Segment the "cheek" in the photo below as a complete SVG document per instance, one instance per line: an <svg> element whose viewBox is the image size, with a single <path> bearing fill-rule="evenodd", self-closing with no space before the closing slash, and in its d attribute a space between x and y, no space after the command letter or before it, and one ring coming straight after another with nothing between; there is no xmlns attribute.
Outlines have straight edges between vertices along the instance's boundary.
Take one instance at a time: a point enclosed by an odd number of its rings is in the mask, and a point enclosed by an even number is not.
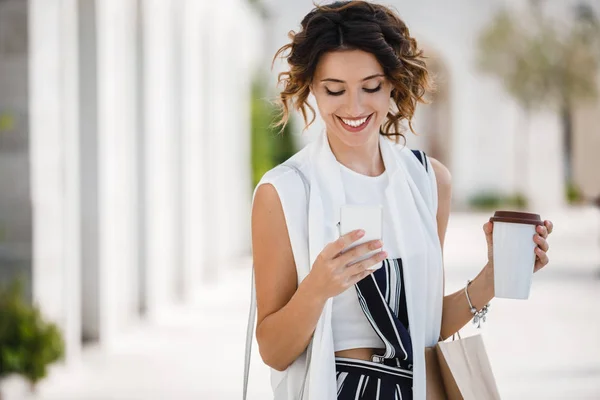
<svg viewBox="0 0 600 400"><path fill-rule="evenodd" d="M342 105L342 101L338 97L326 95L316 95L315 97L317 105L319 112L323 118L329 117L336 113Z"/></svg>
<svg viewBox="0 0 600 400"><path fill-rule="evenodd" d="M379 115L379 119L384 119L388 112L390 108L391 104L390 96L390 92L386 91L382 91L372 97L372 101L371 106Z"/></svg>

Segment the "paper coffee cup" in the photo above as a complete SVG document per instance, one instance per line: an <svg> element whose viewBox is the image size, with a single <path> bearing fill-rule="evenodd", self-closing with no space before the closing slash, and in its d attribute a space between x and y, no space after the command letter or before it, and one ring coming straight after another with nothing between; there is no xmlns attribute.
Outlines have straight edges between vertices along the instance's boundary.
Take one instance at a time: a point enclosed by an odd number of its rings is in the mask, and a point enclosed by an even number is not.
<svg viewBox="0 0 600 400"><path fill-rule="evenodd" d="M543 225L540 215L528 213L508 211L497 211L490 219L493 223L493 252L495 297L515 299L528 299L533 276L533 271L536 257L535 252L537 245L533 240L537 225Z"/></svg>

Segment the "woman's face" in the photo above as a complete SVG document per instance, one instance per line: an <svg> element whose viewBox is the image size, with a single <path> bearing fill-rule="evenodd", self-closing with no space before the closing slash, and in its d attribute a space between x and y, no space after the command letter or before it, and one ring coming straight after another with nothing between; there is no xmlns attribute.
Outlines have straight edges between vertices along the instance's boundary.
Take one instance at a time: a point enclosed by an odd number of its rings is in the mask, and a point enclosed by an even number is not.
<svg viewBox="0 0 600 400"><path fill-rule="evenodd" d="M371 140L378 140L379 130L384 121L390 107L390 97L393 87L384 75L383 69L373 54L359 50L329 52L322 55L317 66L311 87L311 91L315 97L320 114L325 123L330 139L336 139L348 146L354 147L363 145Z"/></svg>

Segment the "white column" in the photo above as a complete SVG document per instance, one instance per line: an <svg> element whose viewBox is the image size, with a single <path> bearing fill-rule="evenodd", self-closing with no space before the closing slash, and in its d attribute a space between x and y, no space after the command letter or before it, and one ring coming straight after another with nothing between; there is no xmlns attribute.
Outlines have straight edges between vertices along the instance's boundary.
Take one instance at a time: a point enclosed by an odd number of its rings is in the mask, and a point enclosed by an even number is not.
<svg viewBox="0 0 600 400"><path fill-rule="evenodd" d="M259 49L252 39L257 37L256 30L257 24L252 23L251 14L245 4L234 0L230 0L219 3L211 3L211 9L206 11L211 17L207 22L208 42L207 61L207 96L209 100L206 104L207 116L206 120L205 166L207 180L205 186L205 244L209 251L205 256L204 279L211 280L217 278L219 268L244 254L249 254L249 224L251 191L250 168L250 85L253 71L251 54L253 49ZM241 39L238 51L231 50L231 44Z"/></svg>
<svg viewBox="0 0 600 400"><path fill-rule="evenodd" d="M91 341L98 340L100 335L99 311L100 307L99 286L99 240L98 179L98 122L97 61L97 24L95 0L79 0L79 33L80 119L80 151L81 167L80 171L81 193L81 227L82 231L81 246L82 265L81 272L82 296L81 300L82 334L83 341Z"/></svg>
<svg viewBox="0 0 600 400"><path fill-rule="evenodd" d="M77 12L75 0L30 0L29 5L30 89L30 141L33 229L33 297L45 316L58 323L63 331L66 343L67 361L76 358L80 349L80 285L79 175L77 33Z"/></svg>
<svg viewBox="0 0 600 400"><path fill-rule="evenodd" d="M453 72L450 83L451 89L450 100L453 105L452 109L453 113L451 124L452 142L449 150L453 158L452 180L454 203L462 206L468 203L468 197L478 191L478 179L476 171L473 167L473 160L477 160L478 149L475 144L477 128L470 107L476 100L472 87L467 90L470 80L470 71L467 63L462 58L458 60L449 60L450 67Z"/></svg>
<svg viewBox="0 0 600 400"><path fill-rule="evenodd" d="M206 96L204 82L206 61L204 57L205 35L204 28L205 20L203 2L193 1L186 1L182 10L181 38L182 50L181 76L182 114L182 148L183 184L182 203L181 207L183 211L183 264L182 273L180 278L183 284L183 297L188 298L200 280L204 254L208 249L205 244L205 238L203 228L203 214L206 207L204 185L208 171L204 168L203 157L203 145L207 134L206 121L208 114L205 109L209 100Z"/></svg>
<svg viewBox="0 0 600 400"><path fill-rule="evenodd" d="M226 45L222 37L223 31L220 18L219 10L224 7L224 3L211 2L205 6L204 12L206 16L205 37L206 48L204 61L205 65L205 87L204 91L206 100L205 107L206 112L204 123L206 130L204 134L202 159L204 180L204 207L202 211L204 236L204 244L206 251L203 256L202 281L214 281L218 275L219 258L222 251L218 244L223 235L219 225L225 222L220 220L221 213L219 209L220 194L218 182L224 178L219 162L220 154L218 144L226 139L218 137L222 135L227 137L227 133L222 131L224 125L218 121L226 117L218 113L225 96L227 83L225 67L221 61L221 55Z"/></svg>
<svg viewBox="0 0 600 400"><path fill-rule="evenodd" d="M529 200L529 208L534 212L541 213L559 210L565 206L564 157L564 152L562 142L562 129L558 113L547 111L531 112L528 118L528 124L525 128L526 137L522 144L527 147L524 152L528 157L525 177L527 182L526 196Z"/></svg>
<svg viewBox="0 0 600 400"><path fill-rule="evenodd" d="M183 70L182 61L183 55L186 50L183 35L183 26L186 16L183 14L189 2L188 0L172 0L170 21L172 69L173 73L171 82L172 92L171 96L173 113L171 133L174 148L172 157L174 161L172 173L173 187L173 200L176 205L173 210L174 252L173 268L174 276L174 284L172 288L174 300L179 301L189 294L189 284L186 280L189 274L185 273L184 228L184 220L187 224L183 196L185 184L185 161L184 156L185 150L182 133L183 123L183 94L185 90L184 81L182 75Z"/></svg>
<svg viewBox="0 0 600 400"><path fill-rule="evenodd" d="M177 214L176 209L179 205L175 193L177 187L175 180L178 133L176 129L174 103L174 74L178 73L175 68L173 57L174 36L173 19L173 2L158 0L143 0L144 60L144 96L145 154L146 251L146 280L147 310L150 317L156 316L174 297L174 290L176 286L177 234Z"/></svg>
<svg viewBox="0 0 600 400"><path fill-rule="evenodd" d="M260 35L261 26L258 17L245 0L230 0L232 4L225 10L222 23L229 30L224 36L226 43L233 43L236 39L241 41L239 52L227 51L224 55L225 65L231 70L227 73L231 76L228 92L236 95L225 95L226 104L222 114L231 116L223 119L225 134L216 136L222 139L224 156L220 159L224 162L223 169L230 167L227 177L224 179L225 185L222 195L227 208L223 210L224 218L228 218L228 224L224 226L222 242L229 244L223 249L224 255L234 262L243 256L250 254L250 231L251 197L252 192L251 179L251 91L252 80L261 60L262 43Z"/></svg>
<svg viewBox="0 0 600 400"><path fill-rule="evenodd" d="M600 149L600 102L583 105L574 111L573 120L573 148L572 163L574 183L582 190L583 196L587 199L593 199L600 196L600 180L598 176L598 170L600 170L600 161L597 156L598 149Z"/></svg>
<svg viewBox="0 0 600 400"><path fill-rule="evenodd" d="M98 137L99 183L99 251L100 255L99 278L99 305L100 339L103 344L110 346L116 334L137 313L138 244L136 210L138 202L136 179L137 175L136 122L135 50L136 36L135 0L104 0L97 2L98 44Z"/></svg>

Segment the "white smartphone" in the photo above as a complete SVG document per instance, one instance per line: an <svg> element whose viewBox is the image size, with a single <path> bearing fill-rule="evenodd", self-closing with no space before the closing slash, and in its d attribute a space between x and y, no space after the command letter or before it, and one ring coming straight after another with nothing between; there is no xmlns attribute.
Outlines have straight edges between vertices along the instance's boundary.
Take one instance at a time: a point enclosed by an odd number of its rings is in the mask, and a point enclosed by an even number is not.
<svg viewBox="0 0 600 400"><path fill-rule="evenodd" d="M354 230L361 229L365 231L365 235L360 239L347 248L342 251L345 252L361 244L374 240L382 240L382 228L383 210L382 206L345 205L340 209L340 235L344 235ZM352 263L359 262L368 258L378 253L383 249L379 248L368 253L352 262ZM378 269L382 264L371 266L369 269Z"/></svg>

